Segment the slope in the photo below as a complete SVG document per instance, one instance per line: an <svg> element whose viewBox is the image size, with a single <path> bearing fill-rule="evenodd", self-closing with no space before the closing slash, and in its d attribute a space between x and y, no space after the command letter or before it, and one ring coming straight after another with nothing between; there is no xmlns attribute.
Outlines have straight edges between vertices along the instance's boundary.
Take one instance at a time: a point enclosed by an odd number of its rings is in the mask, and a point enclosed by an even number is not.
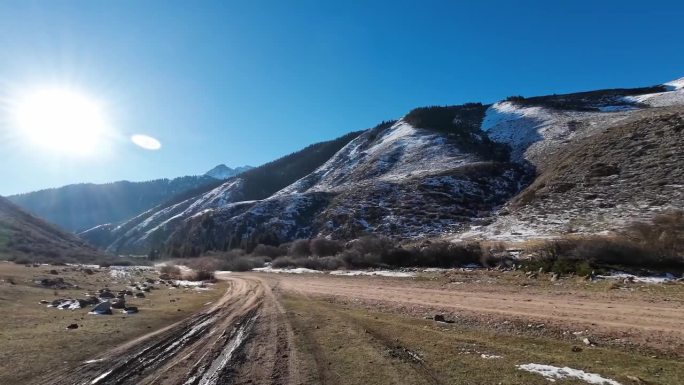
<svg viewBox="0 0 684 385"><path fill-rule="evenodd" d="M256 168L251 169L237 176L222 182L208 185L179 195L117 226L109 224L97 226L79 235L91 243L113 252L127 252L146 253L162 244L178 222L186 218L221 207L235 205L239 207L252 204L254 200L264 199L309 173L326 161L341 148L361 133L353 132L334 140L313 144L303 149Z"/></svg>
<svg viewBox="0 0 684 385"><path fill-rule="evenodd" d="M58 262L68 262L79 261L84 262L91 261L103 256L100 252L87 245L84 241L22 210L5 198L0 197L0 255L5 259L16 260L25 258L29 260Z"/></svg>

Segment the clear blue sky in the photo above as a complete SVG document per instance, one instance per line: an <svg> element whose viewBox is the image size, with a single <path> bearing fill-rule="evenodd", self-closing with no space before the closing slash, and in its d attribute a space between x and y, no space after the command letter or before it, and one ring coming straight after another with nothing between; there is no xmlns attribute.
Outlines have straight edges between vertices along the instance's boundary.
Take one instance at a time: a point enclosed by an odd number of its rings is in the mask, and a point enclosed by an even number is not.
<svg viewBox="0 0 684 385"><path fill-rule="evenodd" d="M471 102L492 102L512 94L528 96L602 88L651 85L684 76L684 30L681 23L684 7L681 1L462 1L166 1L3 1L0 5L0 102L11 105L12 93L25 88L68 83L104 102L109 122L120 136L106 142L106 155L85 160L46 154L28 146L10 129L9 119L0 119L0 194L9 194L79 182L152 179L202 173L219 163L259 165L318 141L331 139L348 132L370 127L383 120L399 117L415 106ZM152 135L162 142L160 151L146 151L122 139L136 133Z"/></svg>

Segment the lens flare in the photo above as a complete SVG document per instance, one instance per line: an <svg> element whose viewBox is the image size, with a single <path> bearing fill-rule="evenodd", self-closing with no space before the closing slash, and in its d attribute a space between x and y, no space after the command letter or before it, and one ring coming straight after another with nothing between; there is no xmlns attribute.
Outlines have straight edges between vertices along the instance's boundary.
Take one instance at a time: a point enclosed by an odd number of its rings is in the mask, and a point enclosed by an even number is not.
<svg viewBox="0 0 684 385"><path fill-rule="evenodd" d="M149 150L158 150L161 148L161 144L159 140L150 136L141 134L131 135L131 141L138 146L144 149Z"/></svg>

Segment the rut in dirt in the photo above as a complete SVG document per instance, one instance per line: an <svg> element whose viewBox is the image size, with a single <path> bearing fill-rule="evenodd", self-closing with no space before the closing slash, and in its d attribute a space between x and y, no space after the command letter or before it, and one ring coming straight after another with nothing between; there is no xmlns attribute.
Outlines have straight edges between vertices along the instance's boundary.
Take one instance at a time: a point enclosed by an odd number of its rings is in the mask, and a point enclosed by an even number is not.
<svg viewBox="0 0 684 385"><path fill-rule="evenodd" d="M83 363L76 368L66 369L42 379L39 383L62 384L93 384L98 385L121 384L167 384L208 385L233 383L239 368L245 363L243 349L254 336L255 325L274 319L266 309L273 309L275 300L264 282L254 279L230 278L231 286L221 300L210 310L192 316L170 327L111 350L97 359Z"/></svg>

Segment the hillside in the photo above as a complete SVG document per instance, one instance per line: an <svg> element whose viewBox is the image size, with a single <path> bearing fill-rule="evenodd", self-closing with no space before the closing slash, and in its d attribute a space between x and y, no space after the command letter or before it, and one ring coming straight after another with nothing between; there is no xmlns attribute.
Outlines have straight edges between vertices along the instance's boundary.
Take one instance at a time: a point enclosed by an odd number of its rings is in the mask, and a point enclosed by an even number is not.
<svg viewBox="0 0 684 385"><path fill-rule="evenodd" d="M276 244L300 238L323 236L348 240L367 234L379 234L402 240L442 237L520 240L566 234L619 230L634 219L647 219L664 210L684 206L681 185L684 162L681 152L680 123L684 109L684 92L681 80L649 87L603 90L525 98L518 95L490 105L471 103L459 106L416 108L397 121L387 122L340 142L338 147L311 163L307 171L274 180L272 175L286 163L274 164L268 173L254 169L211 190L149 211L119 227L103 226L83 235L112 251L159 252L175 256L195 256L206 250L240 247L250 249L259 243ZM249 172L261 173L261 179Z"/></svg>
<svg viewBox="0 0 684 385"><path fill-rule="evenodd" d="M89 183L69 185L62 187L15 195L6 198L26 210L40 217L65 229L76 232L81 231L103 223L115 223L129 218L156 205L169 199L174 196L205 185L217 183L217 179L210 176L186 176L173 179L163 179L141 182L122 181L103 184L93 184Z"/></svg>
<svg viewBox="0 0 684 385"><path fill-rule="evenodd" d="M99 225L79 235L91 243L112 252L123 252L146 253L159 246L182 219L217 208L235 205L241 207L251 204L255 200L264 199L313 171L353 139L358 136L360 132L353 132L333 140L311 145L301 150L261 166L249 170L237 176L221 182L209 184L177 196L117 226L110 224ZM235 202L247 202L242 205Z"/></svg>
<svg viewBox="0 0 684 385"><path fill-rule="evenodd" d="M57 261L67 262L72 261L92 261L102 256L101 252L94 249L82 240L24 211L3 197L0 197L0 256L4 259L18 260Z"/></svg>

